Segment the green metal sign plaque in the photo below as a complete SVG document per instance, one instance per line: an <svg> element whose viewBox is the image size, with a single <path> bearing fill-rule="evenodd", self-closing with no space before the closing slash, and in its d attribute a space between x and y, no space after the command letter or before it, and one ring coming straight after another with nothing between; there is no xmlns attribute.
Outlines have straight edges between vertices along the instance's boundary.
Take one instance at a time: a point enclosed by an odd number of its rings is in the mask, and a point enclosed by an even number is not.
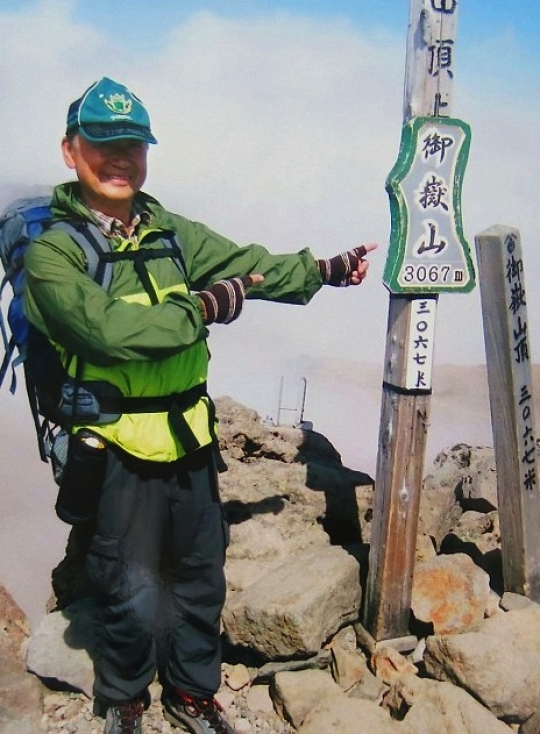
<svg viewBox="0 0 540 734"><path fill-rule="evenodd" d="M391 219L390 246L383 279L387 288L395 294L420 293L467 292L475 287L475 275L469 247L463 235L461 216L461 189L470 147L471 132L469 126L461 120L441 117L418 117L404 125L398 159L387 180L386 187L390 199Z"/></svg>

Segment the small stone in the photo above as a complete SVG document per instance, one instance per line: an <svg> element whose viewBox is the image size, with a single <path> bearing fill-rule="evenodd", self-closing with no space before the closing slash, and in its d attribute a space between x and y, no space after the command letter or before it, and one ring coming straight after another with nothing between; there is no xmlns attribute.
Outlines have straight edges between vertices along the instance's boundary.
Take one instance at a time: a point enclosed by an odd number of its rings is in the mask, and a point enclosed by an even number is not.
<svg viewBox="0 0 540 734"><path fill-rule="evenodd" d="M66 706L64 705L60 706L54 711L53 718L56 721L60 720L65 718L64 715L66 711Z"/></svg>
<svg viewBox="0 0 540 734"><path fill-rule="evenodd" d="M246 700L248 708L253 712L260 713L274 713L274 706L270 694L268 685L256 685L251 687L247 693Z"/></svg>
<svg viewBox="0 0 540 734"><path fill-rule="evenodd" d="M426 647L426 642L424 637L418 641L418 643L416 647L410 656L413 664L418 664L422 662L424 654Z"/></svg>
<svg viewBox="0 0 540 734"><path fill-rule="evenodd" d="M223 688L215 694L215 698L226 712L232 705L235 699L235 693L231 690L225 689L227 688Z"/></svg>
<svg viewBox="0 0 540 734"><path fill-rule="evenodd" d="M414 674L418 672L416 666L411 663L402 655L392 647L379 647L371 657L371 665L376 675L385 683L389 684L398 677L407 673L412 673Z"/></svg>
<svg viewBox="0 0 540 734"><path fill-rule="evenodd" d="M53 693L45 696L43 701L44 711L49 712L55 710L64 705L65 700L65 696L59 693Z"/></svg>
<svg viewBox="0 0 540 734"><path fill-rule="evenodd" d="M238 734L252 734L252 728L250 722L246 719L237 719L234 723L235 732Z"/></svg>
<svg viewBox="0 0 540 734"><path fill-rule="evenodd" d="M367 663L365 657L357 651L353 651L336 646L332 648L332 659L331 670L335 681L345 692L360 683L364 676L367 668Z"/></svg>
<svg viewBox="0 0 540 734"><path fill-rule="evenodd" d="M238 691L250 684L251 678L248 668L242 664L237 664L228 668L225 674L225 679L228 686L230 688L234 691Z"/></svg>
<svg viewBox="0 0 540 734"><path fill-rule="evenodd" d="M390 688L382 681L367 669L364 676L360 683L347 692L347 696L353 698L357 698L381 703L384 696Z"/></svg>
<svg viewBox="0 0 540 734"><path fill-rule="evenodd" d="M65 720L71 719L78 715L81 711L83 707L80 699L74 699L68 701L65 706L63 715Z"/></svg>

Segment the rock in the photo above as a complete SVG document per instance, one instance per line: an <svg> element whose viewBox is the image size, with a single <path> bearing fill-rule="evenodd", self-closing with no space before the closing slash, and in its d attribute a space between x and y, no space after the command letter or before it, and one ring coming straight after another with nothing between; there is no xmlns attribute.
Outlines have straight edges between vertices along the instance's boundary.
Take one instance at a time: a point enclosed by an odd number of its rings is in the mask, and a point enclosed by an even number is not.
<svg viewBox="0 0 540 734"><path fill-rule="evenodd" d="M345 700L345 695L329 674L323 671L308 670L299 672L283 672L276 675L270 687L270 693L277 712L285 719L293 724L296 729L300 727L309 712L323 701L337 699L341 701Z"/></svg>
<svg viewBox="0 0 540 734"><path fill-rule="evenodd" d="M261 460L256 467L238 466L231 467L221 481L221 492L224 499L224 506L230 524L231 540L227 561L228 568L233 569L241 562L257 561L261 575L265 575L267 566L261 564L271 563L275 565L284 560L293 552L315 545L329 544L329 538L319 522L325 513L324 496L305 488L305 469L298 465L277 464L267 460Z"/></svg>
<svg viewBox="0 0 540 734"><path fill-rule="evenodd" d="M81 695L77 696L64 693L53 693L46 696L44 700L44 718L50 726L63 731L72 732L82 732L84 726L83 722L88 716L90 712L89 707L90 702Z"/></svg>
<svg viewBox="0 0 540 734"><path fill-rule="evenodd" d="M360 625L361 578L366 567L366 542L370 537L373 483L367 474L344 468L339 453L325 437L313 431L264 425L255 412L227 398L217 400L222 436L219 440L228 471L221 475L221 494L231 527L231 544L226 563L228 598L223 617L225 638L222 686L216 695L239 734L502 734L511 730L498 717L513 722L513 730L521 723L520 734L540 734L540 683L536 682L540 640L535 639L540 606L520 596L506 593L502 599L490 591L487 578L501 567L492 450L459 444L438 454L433 469L423 482L412 606L417 620L433 626L435 633L425 640L421 624L410 631L416 634L378 642ZM4 633L9 632L12 647L2 656L0 730L2 734L100 734L104 722L92 716L92 650L85 650L92 628L90 590L81 564L89 538L75 530L70 535L66 557L53 573L54 597L50 608L55 609L28 642L24 621L9 609L4 614ZM172 730L161 714L161 688L157 680L151 685L152 703L145 715L145 729L166 734ZM28 663L49 687L64 690L47 695L44 710L38 711L42 687L36 677L25 672L21 652L28 644ZM29 716L24 707L39 693L36 714ZM7 680L12 663L23 676ZM4 707L6 700L14 713L8 721Z"/></svg>
<svg viewBox="0 0 540 734"><path fill-rule="evenodd" d="M392 720L388 714L380 707L366 700L349 698L345 697L344 699L334 698L323 701L316 708L312 709L299 729L298 734L320 734L324 733L349 734L389 734L398 734L402 732L401 724Z"/></svg>
<svg viewBox="0 0 540 734"><path fill-rule="evenodd" d="M415 558L416 563L424 562L432 559L436 557L437 553L433 540L431 536L419 534L416 541Z"/></svg>
<svg viewBox="0 0 540 734"><path fill-rule="evenodd" d="M463 554L455 554L450 556L441 555L429 561L416 565L412 590L412 610L417 620L432 624L435 633L445 634L462 630L482 620L489 601L490 592L489 577L482 569L478 568L468 556Z"/></svg>
<svg viewBox="0 0 540 734"><path fill-rule="evenodd" d="M248 668L244 665L238 664L236 665L228 666L224 675L225 681L230 689L234 691L238 691L250 684L251 680L250 674Z"/></svg>
<svg viewBox="0 0 540 734"><path fill-rule="evenodd" d="M489 512L498 508L497 484L496 473L495 457L493 448L477 447L466 447L462 446L460 452L462 457L467 456L466 466L461 465L459 473L462 481L458 484L458 498L464 510L474 510L482 512Z"/></svg>
<svg viewBox="0 0 540 734"><path fill-rule="evenodd" d="M410 656L410 660L416 665L423 662L423 658L426 646L426 638L421 638L418 642L417 646L412 652Z"/></svg>
<svg viewBox="0 0 540 734"><path fill-rule="evenodd" d="M323 648L314 656L310 658L298 659L290 659L283 661L268 662L256 669L255 678L256 682L264 682L269 680L278 673L285 672L305 670L323 670L328 668L331 662L331 654L328 649Z"/></svg>
<svg viewBox="0 0 540 734"><path fill-rule="evenodd" d="M387 684L391 683L396 679L406 674L413 674L417 672L416 666L405 658L402 654L392 647L379 645L371 657L370 664L372 669L377 677Z"/></svg>
<svg viewBox="0 0 540 734"><path fill-rule="evenodd" d="M367 669L367 660L357 651L352 651L336 647L332 647L332 664L331 668L334 679L343 690L347 691L362 682L365 676Z"/></svg>
<svg viewBox="0 0 540 734"><path fill-rule="evenodd" d="M442 453L435 459L433 472L424 478L420 499L419 523L418 530L419 534L432 537L436 547L439 548L442 540L450 531L458 521L462 513L456 494L456 479L454 467L451 472L445 464L446 455Z"/></svg>
<svg viewBox="0 0 540 734"><path fill-rule="evenodd" d="M453 531L442 540L440 547L440 552L445 555L462 554L468 555L477 567L483 569L489 576L492 587L502 591L504 585L503 576L500 534L495 532L484 533L474 541L464 541Z"/></svg>
<svg viewBox="0 0 540 734"><path fill-rule="evenodd" d="M471 510L486 513L498 508L494 450L489 447L472 447L465 444L458 444L450 448L443 449L434 460L433 469L424 479L421 500L419 529L421 533L433 536L439 548L442 540L459 521L462 511Z"/></svg>
<svg viewBox="0 0 540 734"><path fill-rule="evenodd" d="M366 653L371 654L375 651L377 645L377 641L373 637L362 625L358 620L353 626L355 633L357 645Z"/></svg>
<svg viewBox="0 0 540 734"><path fill-rule="evenodd" d="M525 609L534 606L538 606L536 602L522 595L511 592L505 592L502 597L500 603L501 608L506 611Z"/></svg>
<svg viewBox="0 0 540 734"><path fill-rule="evenodd" d="M300 446L303 442L303 431L291 428L272 427L262 423L256 411L238 403L227 396L222 396L215 400L216 408L219 421L219 431L220 447L223 452L232 451L236 459L245 461L251 458L272 457L289 463L294 461Z"/></svg>
<svg viewBox="0 0 540 734"><path fill-rule="evenodd" d="M456 525L453 529L453 533L463 542L476 542L483 536L494 531L497 516L497 512L491 512L487 513L470 510L463 513Z"/></svg>
<svg viewBox="0 0 540 734"><path fill-rule="evenodd" d="M262 685L258 684L251 687L248 691L246 697L246 703L250 711L257 713L270 713L274 711L274 706L269 689L269 685Z"/></svg>
<svg viewBox="0 0 540 734"><path fill-rule="evenodd" d="M302 734L317 734L334 732L342 734L399 734L400 729L381 708L371 701L347 697L327 673L314 670L308 670L297 673L278 673L271 687L271 692L276 710Z"/></svg>
<svg viewBox="0 0 540 734"><path fill-rule="evenodd" d="M354 698L359 698L369 700L375 702L380 703L388 690L388 686L379 678L372 673L369 669L366 669L361 681L352 688L347 691L347 696Z"/></svg>
<svg viewBox="0 0 540 734"><path fill-rule="evenodd" d="M501 598L495 591L491 589L490 592L488 603L486 607L485 614L486 617L490 617L503 612L503 609L501 605Z"/></svg>
<svg viewBox="0 0 540 734"><path fill-rule="evenodd" d="M514 722L524 722L540 709L540 681L537 674L540 655L540 607L535 605L528 608L499 614L482 622L475 630L454 635L438 635L427 638L424 660L427 673L438 680L451 682L468 691L488 708L496 717Z"/></svg>
<svg viewBox="0 0 540 734"><path fill-rule="evenodd" d="M24 661L24 653L30 630L27 618L4 587L0 586L0 729L3 734L36 734L42 715L42 704L43 688L35 677L28 675Z"/></svg>
<svg viewBox="0 0 540 734"><path fill-rule="evenodd" d="M6 659L13 654L18 655L21 649L26 642L30 633L30 626L25 614L22 610L16 603L8 591L4 587L0 585L0 643L4 652L2 659Z"/></svg>
<svg viewBox="0 0 540 734"><path fill-rule="evenodd" d="M78 602L68 609L48 614L30 638L27 654L27 665L29 670L54 688L62 687L83 692L89 699L92 695L94 675L91 652L88 647L92 642L92 602Z"/></svg>
<svg viewBox="0 0 540 734"><path fill-rule="evenodd" d="M519 727L519 734L540 734L540 711L537 711Z"/></svg>
<svg viewBox="0 0 540 734"><path fill-rule="evenodd" d="M356 635L355 630L352 626L343 629L338 632L332 640L329 646L332 656L332 660L330 668L334 679L343 690L347 691L360 683L363 679L367 671L367 662L365 657L356 648Z"/></svg>
<svg viewBox="0 0 540 734"><path fill-rule="evenodd" d="M263 423L256 412L238 403L226 395L214 400L219 421L219 430L220 448L224 453L229 452L239 461L248 462L253 459L268 458L287 463L300 462L306 464L314 464L338 467L342 467L340 455L332 444L318 432L283 426L273 426Z"/></svg>
<svg viewBox="0 0 540 734"><path fill-rule="evenodd" d="M477 734L485 732L492 734L509 734L512 730L500 721L469 694L463 690L449 684L422 679L409 675L398 678L385 698L384 704L395 717L402 719L401 734Z"/></svg>
<svg viewBox="0 0 540 734"><path fill-rule="evenodd" d="M223 615L223 624L226 635L232 644L248 647L268 659L277 659L292 656L307 656L318 651L322 644L345 624L354 621L358 616L361 601L360 570L358 560L349 552L340 547L330 546L300 552L243 591L236 594L226 603ZM316 582L314 583L314 569L316 569Z"/></svg>
<svg viewBox="0 0 540 734"><path fill-rule="evenodd" d="M251 726L250 722L244 719L240 719L235 722L235 734L250 734L252 730L252 726Z"/></svg>

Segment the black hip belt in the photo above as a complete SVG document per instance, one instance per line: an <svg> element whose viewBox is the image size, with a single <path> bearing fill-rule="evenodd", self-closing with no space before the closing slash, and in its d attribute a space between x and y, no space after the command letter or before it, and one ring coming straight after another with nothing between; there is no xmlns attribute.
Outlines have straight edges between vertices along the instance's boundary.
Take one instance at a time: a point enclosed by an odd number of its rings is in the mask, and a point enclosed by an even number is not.
<svg viewBox="0 0 540 734"><path fill-rule="evenodd" d="M110 414L116 413L120 414L131 413L151 413L168 412L173 409L184 412L195 406L202 397L208 397L206 382L180 393L175 393L163 396L153 396L131 397L104 395L100 395L100 391L90 388L98 400L102 412Z"/></svg>
<svg viewBox="0 0 540 734"><path fill-rule="evenodd" d="M215 405L208 395L206 382L182 392L161 396L126 397L121 395L118 389L109 383L100 381L76 383L72 381L64 386L61 412L73 424L101 425L115 422L124 414L161 413L166 411L171 429L186 452L189 453L199 448L201 444L193 432L184 416L185 412L196 405L202 397L206 397L208 401L209 420L208 425L210 436L215 442Z"/></svg>

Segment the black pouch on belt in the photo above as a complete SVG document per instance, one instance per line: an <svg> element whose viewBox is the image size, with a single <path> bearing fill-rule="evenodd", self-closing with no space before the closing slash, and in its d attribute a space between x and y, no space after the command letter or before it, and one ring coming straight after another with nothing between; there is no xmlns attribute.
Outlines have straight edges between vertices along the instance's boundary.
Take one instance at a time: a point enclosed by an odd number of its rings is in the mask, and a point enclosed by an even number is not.
<svg viewBox="0 0 540 734"><path fill-rule="evenodd" d="M62 521L72 525L77 525L89 522L95 518L106 472L108 451L107 446L102 438L90 431L84 429L70 436L67 460L64 468L55 508L58 516Z"/></svg>

